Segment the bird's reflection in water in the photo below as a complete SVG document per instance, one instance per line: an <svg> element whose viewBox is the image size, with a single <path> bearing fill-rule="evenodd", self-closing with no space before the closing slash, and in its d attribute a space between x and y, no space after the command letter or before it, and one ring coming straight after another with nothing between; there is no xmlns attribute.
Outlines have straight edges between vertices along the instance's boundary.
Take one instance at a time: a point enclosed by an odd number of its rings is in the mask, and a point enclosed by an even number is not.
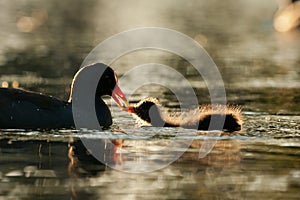
<svg viewBox="0 0 300 200"><path fill-rule="evenodd" d="M70 189L72 193L72 199L79 199L88 195L81 189L75 189L79 186L77 184L79 179L83 178L100 177L108 167L114 165L122 163L122 158L120 153L118 153L118 149L122 147L123 140L119 139L110 141L111 140L95 139L84 139L72 138L68 146L68 157L70 161L68 168L68 172L71 180L70 183ZM87 148L86 144L93 145L93 150ZM98 151L102 153L95 152L95 153L92 152L96 150L94 146L99 147ZM106 149L100 149L104 147Z"/></svg>
<svg viewBox="0 0 300 200"><path fill-rule="evenodd" d="M90 187L96 187L100 190L94 191L98 196L104 191L111 191L116 187L121 188L126 187L126 184L133 185L137 188L140 188L136 185L142 186L146 186L150 189L157 190L158 184L166 188L172 178L177 177L179 182L182 182L189 177L192 179L190 184L198 184L203 185L208 184L207 187L214 191L219 186L222 190L222 184L215 184L217 179L220 183L233 182L228 175L235 170L241 170L238 166L242 159L240 142L231 140L217 141L212 151L204 158L199 159L199 150L205 141L201 140L197 140L193 141L190 148L177 160L173 163L157 171L150 173L134 174L136 173L121 173L117 170L108 169L105 165L96 159L86 148L81 140L76 140L69 144L69 155L70 161L69 170L70 176L73 181L70 180L73 199L79 199L87 194L88 190L83 189L82 184L88 185ZM117 149L110 149L106 155L111 157L105 161L125 166L135 162L131 157L126 154L120 155ZM128 140L123 141L112 141L117 148L122 148L122 144L124 144L123 150L129 149L135 145L134 148L138 149L142 146L147 149L149 145L149 141L145 140L136 141ZM161 155L156 161L165 159L165 155ZM178 166L183 167L184 172L178 170ZM127 188L128 191L134 191L134 188ZM119 179L118 183L111 181L115 179ZM148 151L151 151L150 146Z"/></svg>
<svg viewBox="0 0 300 200"><path fill-rule="evenodd" d="M122 148L123 140L119 139L110 141L101 139L84 139L84 141L79 139L72 139L68 146L69 149L68 154L70 161L68 169L71 177L84 177L95 176L104 171L108 167L106 166L111 166L122 163L122 157L118 150L120 148ZM93 150L87 148L86 143L93 144ZM94 144L97 147L99 147L98 152L92 152L96 150Z"/></svg>
<svg viewBox="0 0 300 200"><path fill-rule="evenodd" d="M106 164L114 168L130 166L139 164L125 151L139 152L142 148L145 152L144 156L148 159L151 159L151 153L155 160L149 161L145 160L143 164L148 166L158 162L159 164L166 159L167 155L155 153L153 148L153 144L163 147L172 139L148 140L111 140L107 141L103 139L93 139L89 141L77 138L72 138L68 141L63 142L47 141L15 141L1 140L1 144L2 152L6 152L8 148L12 152L6 157L2 155L7 164L13 155L15 165L15 169L19 169L20 173L24 170L25 175L19 175L19 179L16 179L16 170L11 172L7 171L2 174L10 174L6 177L11 181L16 180L26 183L28 190L43 196L48 194L49 190L54 194L60 194L73 199L96 199L101 196L106 192L114 191L116 187L123 188L121 192L129 195L140 188L149 187L147 188L157 192L152 195L165 195L159 188L166 188L173 181L177 183L186 183L186 185L178 185L175 189L191 188L191 184L199 184L214 191L216 188L221 190L224 183L231 181L234 183L234 179L231 180L229 175L234 171L240 171L243 158L243 153L244 149L239 141L233 140L226 140L218 141L210 153L204 158L199 159L199 149L205 141L203 140L195 140L182 156L173 163L157 171L150 173L137 174L133 173L121 173L117 170L109 169ZM103 155L97 155L94 151L98 146ZM26 157L26 161L20 156L18 152L22 152ZM94 145L93 148L87 148L86 143ZM23 197L33 193L22 192ZM23 191L18 186L16 186L16 190ZM106 146L106 151L100 149ZM9 177L14 175L14 180ZM180 150L179 147L174 150ZM118 182L112 181L118 179Z"/></svg>

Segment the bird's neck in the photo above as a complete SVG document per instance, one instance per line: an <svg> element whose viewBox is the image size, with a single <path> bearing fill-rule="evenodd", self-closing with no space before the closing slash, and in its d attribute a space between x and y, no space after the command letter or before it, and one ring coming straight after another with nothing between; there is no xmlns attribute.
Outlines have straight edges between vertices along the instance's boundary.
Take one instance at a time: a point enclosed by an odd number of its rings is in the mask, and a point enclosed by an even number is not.
<svg viewBox="0 0 300 200"><path fill-rule="evenodd" d="M96 96L95 99L95 109L97 116L99 124L102 126L108 127L109 126L112 124L112 118L111 113L109 108L106 104L101 98Z"/></svg>

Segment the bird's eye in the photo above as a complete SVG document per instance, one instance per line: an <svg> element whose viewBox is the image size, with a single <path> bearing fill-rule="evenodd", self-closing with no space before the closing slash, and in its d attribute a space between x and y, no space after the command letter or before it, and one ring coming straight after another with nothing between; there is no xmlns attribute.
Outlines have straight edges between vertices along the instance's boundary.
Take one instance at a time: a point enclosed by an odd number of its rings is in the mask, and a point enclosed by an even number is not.
<svg viewBox="0 0 300 200"><path fill-rule="evenodd" d="M106 75L105 74L104 79L109 82L110 82L110 77L112 76Z"/></svg>

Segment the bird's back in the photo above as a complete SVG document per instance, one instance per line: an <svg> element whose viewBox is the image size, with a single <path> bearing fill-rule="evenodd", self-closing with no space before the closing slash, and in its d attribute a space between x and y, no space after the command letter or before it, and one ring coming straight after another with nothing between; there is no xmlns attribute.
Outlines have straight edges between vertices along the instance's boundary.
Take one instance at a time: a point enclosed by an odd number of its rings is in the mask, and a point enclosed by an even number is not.
<svg viewBox="0 0 300 200"><path fill-rule="evenodd" d="M70 128L74 127L74 124L72 114L72 107L70 103L61 100L54 97L49 96L38 93L29 92L24 90L9 88L0 88L0 129L37 129Z"/></svg>

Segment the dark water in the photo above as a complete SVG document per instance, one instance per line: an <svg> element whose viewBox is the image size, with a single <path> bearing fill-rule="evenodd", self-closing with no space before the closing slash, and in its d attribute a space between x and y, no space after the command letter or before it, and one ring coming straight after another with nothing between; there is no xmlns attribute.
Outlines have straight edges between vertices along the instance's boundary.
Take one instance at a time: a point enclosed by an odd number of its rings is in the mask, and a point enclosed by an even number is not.
<svg viewBox="0 0 300 200"><path fill-rule="evenodd" d="M72 77L86 56L97 44L112 35L128 29L146 26L158 26L174 29L188 35L202 44L217 65L224 81L228 103L241 105L245 121L242 131L216 136L209 132L198 132L181 129L163 129L148 127L140 127L130 115L121 111L113 105L114 126L103 132L80 132L72 130L64 130L43 132L15 130L1 130L0 135L0 199L190 199L299 199L300 193L300 69L300 34L299 30L284 34L276 33L272 27L272 17L277 8L276 1L243 0L174 2L170 0L162 1L98 1L92 0L84 3L79 1L57 1L41 2L28 0L1 3L0 32L0 81L2 85L16 86L53 95L67 100ZM140 64L157 62L170 66L182 73L195 89L199 102L210 103L210 96L202 79L187 61L169 53L152 50L132 52L115 61L112 65L120 77L130 69ZM167 89L153 84L138 89L129 100L133 103L147 96L157 97L163 105L171 111L177 111L179 106L176 97ZM90 154L82 143L80 137L98 144L114 142L116 148L109 148L101 158L116 170L102 164ZM180 158L163 168L150 173L125 173L130 169L146 171L161 164L170 159L170 155L183 154ZM202 145L208 142L216 142L211 152L203 158L199 158L199 151ZM158 73L163 81L176 81ZM162 153L166 146L169 154ZM189 148L183 148L189 143Z"/></svg>

